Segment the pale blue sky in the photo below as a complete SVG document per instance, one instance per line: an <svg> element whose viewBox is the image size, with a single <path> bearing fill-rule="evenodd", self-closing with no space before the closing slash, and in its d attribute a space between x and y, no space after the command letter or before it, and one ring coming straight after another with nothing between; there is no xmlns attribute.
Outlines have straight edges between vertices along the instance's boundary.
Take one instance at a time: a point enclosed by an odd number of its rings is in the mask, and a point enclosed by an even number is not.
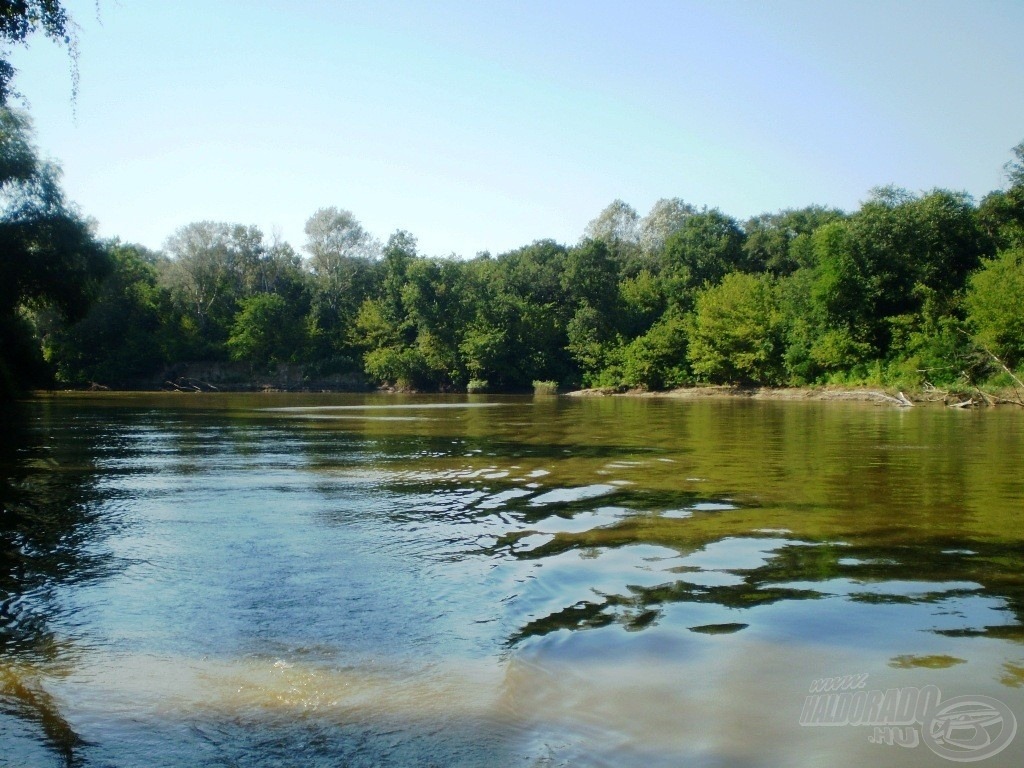
<svg viewBox="0 0 1024 768"><path fill-rule="evenodd" d="M544 237L575 243L588 221L616 197L645 213L659 197L678 197L743 218L766 211L818 203L854 210L871 187L891 183L917 191L943 186L980 196L1004 185L1002 166L1024 133L1024 2L1017 0L838 2L823 0L624 2L487 2L347 2L323 0L101 0L99 21L93 0L66 0L79 25L81 89L73 115L67 55L40 37L13 57L43 151L63 164L67 194L100 224L100 233L157 248L180 226L202 219L255 224L301 248L304 222L320 206L346 207L381 239L400 227L414 233L426 255L498 253Z"/></svg>

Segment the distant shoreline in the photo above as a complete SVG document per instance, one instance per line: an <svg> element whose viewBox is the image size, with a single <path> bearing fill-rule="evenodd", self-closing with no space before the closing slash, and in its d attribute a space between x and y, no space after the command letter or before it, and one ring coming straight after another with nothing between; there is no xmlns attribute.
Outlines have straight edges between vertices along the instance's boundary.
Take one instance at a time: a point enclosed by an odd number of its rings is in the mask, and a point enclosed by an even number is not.
<svg viewBox="0 0 1024 768"><path fill-rule="evenodd" d="M742 400L828 402L858 402L909 408L917 405L961 408L1009 405L1024 407L1021 394L1011 389L958 391L890 390L876 387L828 385L796 387L780 387L721 385L700 385L667 390L652 391L639 389L589 388L559 392L557 396L578 399L608 397L690 400ZM37 390L28 395L81 394L107 393L112 394L189 394L193 393L216 394L406 394L451 396L467 394L454 391L405 390L385 387L346 388L341 387L279 388L235 383L222 386L163 388L115 388L99 387L72 389ZM528 395L530 392L494 392L489 395Z"/></svg>
<svg viewBox="0 0 1024 768"><path fill-rule="evenodd" d="M975 406L1022 405L1013 391L981 392L928 392L913 390L889 392L878 388L833 386L777 387L718 385L684 387L662 391L628 390L624 391L602 388L582 389L564 393L568 397L631 397L677 399L745 399L778 401L871 402L901 407L910 407L918 405L937 405L955 408L965 408Z"/></svg>

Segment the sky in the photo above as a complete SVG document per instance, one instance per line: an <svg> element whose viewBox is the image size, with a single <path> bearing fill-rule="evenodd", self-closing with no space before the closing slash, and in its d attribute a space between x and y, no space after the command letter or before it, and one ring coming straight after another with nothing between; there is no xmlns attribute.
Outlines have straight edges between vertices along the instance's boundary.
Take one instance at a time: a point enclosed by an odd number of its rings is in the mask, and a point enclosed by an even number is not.
<svg viewBox="0 0 1024 768"><path fill-rule="evenodd" d="M64 0L77 23L79 90L74 100L68 53L39 35L10 57L43 154L60 162L67 196L98 223L99 235L158 249L180 227L202 219L253 225L302 249L305 221L322 206L346 209L381 240L400 228L416 236L423 255L471 257L484 250L496 254L548 237L571 245L602 209L618 197L645 214L659 198L675 197L743 219L757 214L816 204L855 210L873 187L891 184L918 192L940 187L982 196L1005 185L1003 167L1024 135L1024 5L1021 0L770 0L631 0L464 0L348 2L344 0Z"/></svg>

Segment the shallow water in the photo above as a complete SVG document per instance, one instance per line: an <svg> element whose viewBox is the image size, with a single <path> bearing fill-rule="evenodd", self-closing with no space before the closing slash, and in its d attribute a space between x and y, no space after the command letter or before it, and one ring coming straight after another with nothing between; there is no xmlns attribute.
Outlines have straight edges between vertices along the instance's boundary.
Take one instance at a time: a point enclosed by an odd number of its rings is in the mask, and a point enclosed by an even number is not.
<svg viewBox="0 0 1024 768"><path fill-rule="evenodd" d="M821 677L859 676L865 690L939 688L943 701L962 696L997 700L1002 721L964 729L946 748L993 766L1022 764L1024 734L995 751L1015 716L1024 730L1024 414L1010 410L970 412L843 403L460 397L106 394L41 397L9 421L0 459L0 764L108 766L647 765L752 766L948 764L923 738L941 712L894 732L865 725L800 724L810 687ZM911 731L919 735L917 747L884 742Z"/></svg>

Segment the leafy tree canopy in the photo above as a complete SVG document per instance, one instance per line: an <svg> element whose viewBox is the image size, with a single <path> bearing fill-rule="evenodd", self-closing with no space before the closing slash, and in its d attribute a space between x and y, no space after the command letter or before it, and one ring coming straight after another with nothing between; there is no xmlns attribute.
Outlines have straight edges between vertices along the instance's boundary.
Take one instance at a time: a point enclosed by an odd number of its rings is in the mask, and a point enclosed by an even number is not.
<svg viewBox="0 0 1024 768"><path fill-rule="evenodd" d="M14 45L25 45L34 32L41 31L48 38L67 48L71 54L73 94L77 92L76 43L73 21L59 0L0 0L0 106L6 106L14 93L12 86L16 70L9 62L10 47Z"/></svg>
<svg viewBox="0 0 1024 768"><path fill-rule="evenodd" d="M40 348L29 343L33 330L25 319L25 312L49 312L60 318L75 320L84 315L110 265L107 256L88 226L65 199L60 186L60 171L57 165L40 160L31 139L31 122L23 115L0 106L0 276L0 326L5 346L0 351L0 394L8 395L26 384L41 383Z"/></svg>

